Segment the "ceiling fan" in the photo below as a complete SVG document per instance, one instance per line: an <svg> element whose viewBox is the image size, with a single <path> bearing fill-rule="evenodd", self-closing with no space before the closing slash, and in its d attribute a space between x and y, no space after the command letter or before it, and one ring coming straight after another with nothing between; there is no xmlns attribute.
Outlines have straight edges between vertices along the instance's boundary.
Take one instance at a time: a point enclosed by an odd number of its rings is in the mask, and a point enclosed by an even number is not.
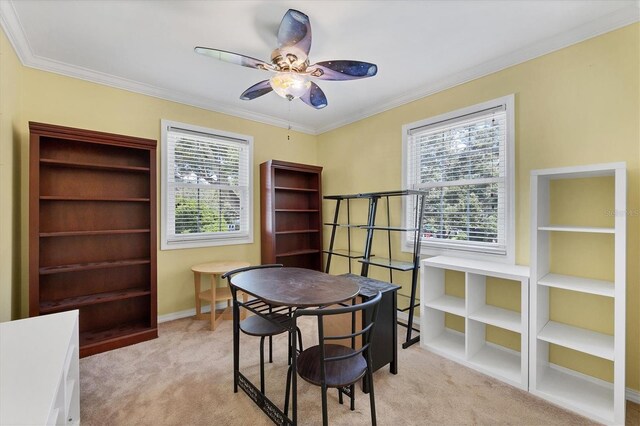
<svg viewBox="0 0 640 426"><path fill-rule="evenodd" d="M320 62L310 65L308 57L311 45L312 37L309 17L300 11L289 9L284 16L280 24L277 36L278 47L271 53L271 63L236 53L199 46L194 49L196 53L206 55L227 62L251 68L275 72L276 74L268 80L264 80L250 87L241 94L240 99L245 100L252 100L273 91L290 101L299 97L304 103L314 108L319 109L326 107L328 103L324 92L310 78L337 81L358 79L375 76L377 72L377 66L370 63L352 60L335 60Z"/></svg>

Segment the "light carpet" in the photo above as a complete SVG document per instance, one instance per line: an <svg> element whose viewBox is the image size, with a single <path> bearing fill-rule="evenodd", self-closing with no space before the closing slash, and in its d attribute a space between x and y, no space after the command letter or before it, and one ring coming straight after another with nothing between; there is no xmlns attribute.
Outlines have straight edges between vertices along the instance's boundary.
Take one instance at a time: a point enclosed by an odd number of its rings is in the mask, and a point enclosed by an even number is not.
<svg viewBox="0 0 640 426"><path fill-rule="evenodd" d="M87 425L266 425L273 424L242 390L233 394L233 373L232 326L231 321L224 321L214 332L208 331L208 321L199 321L189 318L160 324L158 339L82 359L80 363L81 423ZM376 372L374 378L378 425L578 425L593 424L589 420L554 406L525 392L426 351L415 345L407 349L399 349L399 374L391 375L387 366ZM369 397L357 387L355 412L350 411L347 402L343 405L338 404L336 389L330 389L328 407L330 424L336 425L370 425ZM283 405L286 373L286 334L274 338L274 363L266 365L266 393L279 406ZM305 425L321 424L321 408L320 389L299 379L298 406L299 423ZM241 371L258 386L259 382L259 338L241 335ZM305 347L318 340L313 323L302 323Z"/></svg>

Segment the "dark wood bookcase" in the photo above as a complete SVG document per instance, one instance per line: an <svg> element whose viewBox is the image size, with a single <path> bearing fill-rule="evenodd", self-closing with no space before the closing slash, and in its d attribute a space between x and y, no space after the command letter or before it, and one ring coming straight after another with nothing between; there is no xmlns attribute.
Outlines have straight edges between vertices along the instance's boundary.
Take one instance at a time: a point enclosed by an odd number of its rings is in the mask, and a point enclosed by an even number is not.
<svg viewBox="0 0 640 426"><path fill-rule="evenodd" d="M156 141L139 138L30 122L29 270L29 315L34 316L75 309L79 309L80 356L87 356L157 337L156 246Z"/></svg>
<svg viewBox="0 0 640 426"><path fill-rule="evenodd" d="M284 265L316 270L322 270L322 229L321 206L322 197L321 184L322 167L274 160L270 160L260 165L261 179L261 263L280 263Z"/></svg>

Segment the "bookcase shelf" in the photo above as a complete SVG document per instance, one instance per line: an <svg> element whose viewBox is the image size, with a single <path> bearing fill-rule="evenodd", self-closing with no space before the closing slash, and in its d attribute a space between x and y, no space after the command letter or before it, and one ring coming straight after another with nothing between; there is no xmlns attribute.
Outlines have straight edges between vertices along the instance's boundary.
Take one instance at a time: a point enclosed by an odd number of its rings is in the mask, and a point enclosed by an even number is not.
<svg viewBox="0 0 640 426"><path fill-rule="evenodd" d="M611 419L614 402L614 387L601 383L597 383L583 377L557 369L552 364L544 367L537 382L535 393L539 396L584 415L588 413L590 417L602 419ZM611 424L625 424L616 422L606 421Z"/></svg>
<svg viewBox="0 0 640 426"><path fill-rule="evenodd" d="M608 335L552 321L550 321L538 332L537 339L555 344L609 360L614 360L614 340L613 336Z"/></svg>
<svg viewBox="0 0 640 426"><path fill-rule="evenodd" d="M149 340L150 336L157 335L157 330L149 326L146 322L136 321L119 324L117 326L100 329L88 330L80 333L79 339L81 347L84 347L91 351L99 350L106 344L119 344L121 340L125 339L130 340Z"/></svg>
<svg viewBox="0 0 640 426"><path fill-rule="evenodd" d="M295 191L304 192L318 192L318 188L291 187L287 187L277 186L275 188L276 191L292 191L297 192Z"/></svg>
<svg viewBox="0 0 640 426"><path fill-rule="evenodd" d="M465 334L447 328L443 326L436 335L425 340L430 350L440 355L451 359L458 360L464 359L465 355Z"/></svg>
<svg viewBox="0 0 640 426"><path fill-rule="evenodd" d="M94 304L126 299L136 297L146 296L150 295L150 290L143 288L124 289L123 290L86 295L57 300L53 300L42 302L40 306L40 310L41 314L64 311L72 309L76 309L81 306L85 306Z"/></svg>
<svg viewBox="0 0 640 426"><path fill-rule="evenodd" d="M483 305L471 313L469 313L468 317L473 320L508 330L518 333L522 330L522 319L520 313L490 305Z"/></svg>
<svg viewBox="0 0 640 426"><path fill-rule="evenodd" d="M143 264L149 264L151 259L130 259L128 260L110 261L74 264L50 266L40 268L38 272L42 275L72 272L89 270L100 269L118 268L124 266Z"/></svg>
<svg viewBox="0 0 640 426"><path fill-rule="evenodd" d="M460 316L465 317L465 299L457 297L444 294L440 296L433 300L425 302L424 304L426 307L438 310Z"/></svg>
<svg viewBox="0 0 640 426"><path fill-rule="evenodd" d="M75 231L42 232L38 235L42 238L57 237L87 236L90 235L109 235L128 234L145 233L149 233L151 229L121 229L117 230L97 230Z"/></svg>
<svg viewBox="0 0 640 426"><path fill-rule="evenodd" d="M316 229L302 229L300 230L299 230L279 231L274 234L278 235L297 234L316 233L320 232L320 230Z"/></svg>
<svg viewBox="0 0 640 426"><path fill-rule="evenodd" d="M316 213L320 211L317 209L275 209L275 212L281 212L300 213Z"/></svg>
<svg viewBox="0 0 640 426"><path fill-rule="evenodd" d="M115 165L95 163L70 161L66 160L40 158L41 165L47 166L58 167L80 168L100 170L135 172L148 173L151 169L148 167L131 166L121 165Z"/></svg>
<svg viewBox="0 0 640 426"><path fill-rule="evenodd" d="M119 202L149 202L151 198L141 198L119 197L105 197L83 196L65 196L47 195L39 196L40 200L47 201L47 200L56 201L96 201Z"/></svg>
<svg viewBox="0 0 640 426"><path fill-rule="evenodd" d="M558 274L553 274L549 273L538 280L538 285L557 288L579 292L604 296L609 297L615 297L614 283L606 281Z"/></svg>
<svg viewBox="0 0 640 426"><path fill-rule="evenodd" d="M580 182L586 188L594 184L590 179L606 177L612 178L610 188L605 188L613 195L611 204L604 207L612 211L623 212L626 208L626 163L611 163L531 171L531 307L530 330L530 391L539 396L597 421L608 424L625 424L625 352L626 220L625 215L614 215L612 227L575 225L570 224L550 225L552 211L558 214L558 208L551 203L559 201L552 196L552 185L561 185L560 179L573 179L574 186ZM557 273L557 253L553 251L552 236L553 232L567 232L593 234L592 238L613 238L613 244L613 273L613 281L609 281ZM613 299L613 334L609 335L585 328L563 323L553 316L554 297L559 296L553 289L559 289L602 299L603 305L608 305ZM613 364L613 384L553 363L550 353L552 344L596 357ZM577 194L582 198L590 196L589 190ZM612 237L598 237L594 234L608 234ZM567 253L562 253L563 262L567 262ZM580 306L575 306L570 308L580 311ZM581 312L587 317L590 312Z"/></svg>
<svg viewBox="0 0 640 426"><path fill-rule="evenodd" d="M503 377L507 382L514 383L518 383L522 380L521 375L521 357L520 353L502 347L497 345L486 343L473 355L469 357L469 362L478 370L486 374L496 377Z"/></svg>
<svg viewBox="0 0 640 426"><path fill-rule="evenodd" d="M261 263L280 263L289 266L320 270L322 261L321 196L321 167L274 160L270 160L260 165L261 177Z"/></svg>
<svg viewBox="0 0 640 426"><path fill-rule="evenodd" d="M300 250L295 250L287 252L277 253L276 254L276 258L295 256L310 254L314 254L320 252L316 249L302 249Z"/></svg>
<svg viewBox="0 0 640 426"><path fill-rule="evenodd" d="M438 256L421 261L421 347L434 352L525 390L528 390L528 332L529 272L528 267L444 256ZM487 304L486 277L500 278L511 281L510 285L518 286L520 291L520 312L518 312ZM497 327L520 335L520 352L487 341L486 326ZM465 280L464 298L446 294L445 270L464 272ZM464 334L446 327L446 315L453 315L464 319Z"/></svg>
<svg viewBox="0 0 640 426"><path fill-rule="evenodd" d="M90 355L157 337L156 246L156 141L145 139L31 122L30 127L30 199L29 314L34 316L79 309L80 357Z"/></svg>

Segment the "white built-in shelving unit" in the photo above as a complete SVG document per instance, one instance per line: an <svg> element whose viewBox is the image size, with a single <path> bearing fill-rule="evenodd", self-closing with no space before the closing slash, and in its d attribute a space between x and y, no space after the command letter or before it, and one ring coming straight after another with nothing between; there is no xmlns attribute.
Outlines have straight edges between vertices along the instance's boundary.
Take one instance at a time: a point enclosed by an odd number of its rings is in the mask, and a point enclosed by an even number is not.
<svg viewBox="0 0 640 426"><path fill-rule="evenodd" d="M625 162L540 170L531 171L531 310L530 333L530 391L540 397L598 421L608 424L625 424L625 277L626 259L625 251L626 221L626 169ZM591 179L608 176L614 178L611 190L614 195L614 204L606 207L608 211L614 212L613 227L593 227L551 223L551 182L560 179ZM557 274L552 268L554 252L552 245L552 234L565 232L588 234L608 234L613 240L614 258L614 276L612 281ZM554 321L550 312L554 288L592 295L606 299L613 299L613 335L603 333ZM550 345L557 345L613 362L613 384L554 364L550 360ZM596 239L593 244L600 244L601 239ZM580 306L570 308L579 310Z"/></svg>
<svg viewBox="0 0 640 426"><path fill-rule="evenodd" d="M0 425L59 425L76 426L80 424L79 327L79 310L74 310L0 323Z"/></svg>
<svg viewBox="0 0 640 426"><path fill-rule="evenodd" d="M438 256L421 261L421 346L433 352L463 364L525 390L528 390L528 318L529 296L529 267L443 256ZM494 277L513 281L513 285L519 286L521 295L520 312L510 310L487 304L486 291L486 277ZM520 334L520 352L489 342L486 338L486 325L493 326ZM445 293L445 270L459 271L465 273L465 298L457 297ZM465 318L465 334L445 327L445 314L451 314Z"/></svg>

